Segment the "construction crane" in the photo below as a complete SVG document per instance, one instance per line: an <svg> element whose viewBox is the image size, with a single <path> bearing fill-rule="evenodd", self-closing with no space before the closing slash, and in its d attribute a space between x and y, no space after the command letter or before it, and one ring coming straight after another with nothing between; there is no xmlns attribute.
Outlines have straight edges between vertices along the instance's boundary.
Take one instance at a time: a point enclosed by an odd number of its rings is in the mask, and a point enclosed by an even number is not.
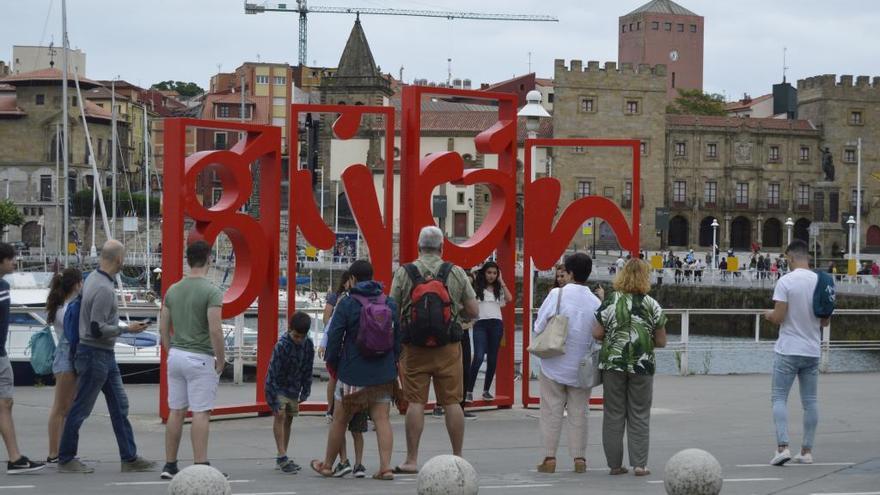
<svg viewBox="0 0 880 495"><path fill-rule="evenodd" d="M308 6L306 0L296 0L296 8L284 3L275 4L270 7L268 3L260 4L244 2L245 14L256 14L266 12L290 12L299 14L299 65L306 65L307 57L307 14L312 13L322 13L368 15L384 15L430 17L451 19L491 20L510 21L559 22L556 17L545 15L504 14L446 11L398 9L387 9L352 7Z"/></svg>

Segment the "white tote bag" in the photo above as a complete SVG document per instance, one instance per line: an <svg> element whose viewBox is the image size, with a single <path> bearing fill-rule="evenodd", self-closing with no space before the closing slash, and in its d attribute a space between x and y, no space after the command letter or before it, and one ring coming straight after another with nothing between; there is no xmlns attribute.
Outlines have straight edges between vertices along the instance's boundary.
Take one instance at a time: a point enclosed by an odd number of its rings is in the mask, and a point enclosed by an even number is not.
<svg viewBox="0 0 880 495"><path fill-rule="evenodd" d="M559 288L555 314L548 322L543 332L535 336L527 350L535 356L543 359L555 357L565 354L565 346L568 334L568 318L560 314L560 307L563 288Z"/></svg>

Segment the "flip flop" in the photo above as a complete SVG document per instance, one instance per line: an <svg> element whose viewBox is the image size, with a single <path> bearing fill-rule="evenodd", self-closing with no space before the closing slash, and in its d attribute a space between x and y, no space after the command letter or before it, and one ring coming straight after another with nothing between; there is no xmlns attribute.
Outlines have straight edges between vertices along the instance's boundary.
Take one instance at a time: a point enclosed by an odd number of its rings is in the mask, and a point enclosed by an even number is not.
<svg viewBox="0 0 880 495"><path fill-rule="evenodd" d="M333 472L325 466L323 462L316 459L310 462L311 469L323 477L333 477Z"/></svg>
<svg viewBox="0 0 880 495"><path fill-rule="evenodd" d="M385 470L387 471L377 472L371 477L376 480L391 481L395 479L393 472L393 470Z"/></svg>
<svg viewBox="0 0 880 495"><path fill-rule="evenodd" d="M407 474L411 475L414 474L418 474L418 469L413 470L411 469L405 469L398 465L394 467L391 471L391 473L396 474Z"/></svg>

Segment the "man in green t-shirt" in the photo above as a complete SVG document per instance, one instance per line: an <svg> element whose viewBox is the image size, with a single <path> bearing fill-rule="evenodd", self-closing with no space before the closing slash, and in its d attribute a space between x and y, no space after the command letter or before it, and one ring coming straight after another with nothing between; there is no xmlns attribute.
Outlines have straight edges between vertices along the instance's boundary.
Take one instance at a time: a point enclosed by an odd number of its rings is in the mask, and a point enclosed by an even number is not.
<svg viewBox="0 0 880 495"><path fill-rule="evenodd" d="M166 429L166 462L161 477L170 480L178 472L177 457L183 424L188 409L192 411L192 445L195 464L208 464L207 453L210 413L214 406L219 379L225 365L224 344L221 323L222 291L206 278L210 265L211 246L203 241L197 241L187 246L186 255L190 271L187 276L167 289L163 302L160 318L161 343L167 354L168 404L170 411Z"/></svg>

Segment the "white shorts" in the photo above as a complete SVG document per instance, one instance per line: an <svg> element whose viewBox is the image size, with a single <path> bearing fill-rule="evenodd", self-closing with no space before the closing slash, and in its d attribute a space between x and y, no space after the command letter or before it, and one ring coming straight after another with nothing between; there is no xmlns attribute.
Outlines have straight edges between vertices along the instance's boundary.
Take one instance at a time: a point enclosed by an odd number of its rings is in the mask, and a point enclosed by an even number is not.
<svg viewBox="0 0 880 495"><path fill-rule="evenodd" d="M211 411L214 406L219 380L219 376L215 370L215 358L209 355L190 352L175 348L171 348L167 361L168 395L168 405L171 410L184 410L188 408L193 412L200 412Z"/></svg>

